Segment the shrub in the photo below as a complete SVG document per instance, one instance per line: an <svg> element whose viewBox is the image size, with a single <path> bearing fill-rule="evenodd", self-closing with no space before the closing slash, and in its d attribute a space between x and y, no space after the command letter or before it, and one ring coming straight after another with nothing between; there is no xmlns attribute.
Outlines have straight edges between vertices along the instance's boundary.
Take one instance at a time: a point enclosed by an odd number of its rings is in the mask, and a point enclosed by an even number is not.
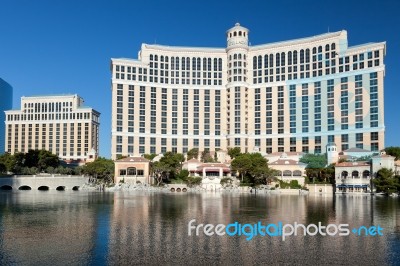
<svg viewBox="0 0 400 266"><path fill-rule="evenodd" d="M186 181L187 185L190 187L197 186L195 185L200 185L202 181L202 177L188 177Z"/></svg>

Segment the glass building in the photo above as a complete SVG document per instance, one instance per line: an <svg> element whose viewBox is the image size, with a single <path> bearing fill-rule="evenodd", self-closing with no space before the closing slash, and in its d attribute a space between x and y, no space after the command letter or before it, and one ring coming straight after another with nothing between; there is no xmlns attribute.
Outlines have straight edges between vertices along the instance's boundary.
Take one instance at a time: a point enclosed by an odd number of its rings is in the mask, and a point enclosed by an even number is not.
<svg viewBox="0 0 400 266"><path fill-rule="evenodd" d="M10 84L7 83L7 82L0 78L0 100L1 98L0 105L0 153L4 153L5 151L5 115L4 111L8 110L12 108L13 96L13 90Z"/></svg>

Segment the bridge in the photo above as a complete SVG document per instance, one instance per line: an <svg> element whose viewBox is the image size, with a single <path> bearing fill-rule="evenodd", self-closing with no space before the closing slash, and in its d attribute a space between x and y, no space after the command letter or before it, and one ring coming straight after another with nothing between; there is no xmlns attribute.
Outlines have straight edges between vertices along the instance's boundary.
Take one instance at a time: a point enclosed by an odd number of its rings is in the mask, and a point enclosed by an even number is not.
<svg viewBox="0 0 400 266"><path fill-rule="evenodd" d="M68 190L77 190L88 181L88 178L83 176L59 175L30 175L6 177L0 177L0 190L57 190L61 191Z"/></svg>

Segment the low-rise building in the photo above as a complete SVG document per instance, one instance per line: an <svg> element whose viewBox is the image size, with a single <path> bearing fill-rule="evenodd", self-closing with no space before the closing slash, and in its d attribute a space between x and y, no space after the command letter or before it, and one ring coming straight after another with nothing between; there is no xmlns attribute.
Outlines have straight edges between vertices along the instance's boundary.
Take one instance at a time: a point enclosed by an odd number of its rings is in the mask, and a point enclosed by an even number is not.
<svg viewBox="0 0 400 266"><path fill-rule="evenodd" d="M150 162L148 159L141 157L128 157L115 161L115 167L114 182L117 183L123 182L124 183L135 184L139 183L144 184L152 184L153 182L150 176Z"/></svg>
<svg viewBox="0 0 400 266"><path fill-rule="evenodd" d="M269 163L269 166L273 169L277 170L277 176L275 177L282 181L289 182L293 180L297 180L300 185L304 185L305 182L304 177L306 173L305 174L305 169L307 165L307 164L300 162L297 160L291 159L284 153L282 153L279 159Z"/></svg>

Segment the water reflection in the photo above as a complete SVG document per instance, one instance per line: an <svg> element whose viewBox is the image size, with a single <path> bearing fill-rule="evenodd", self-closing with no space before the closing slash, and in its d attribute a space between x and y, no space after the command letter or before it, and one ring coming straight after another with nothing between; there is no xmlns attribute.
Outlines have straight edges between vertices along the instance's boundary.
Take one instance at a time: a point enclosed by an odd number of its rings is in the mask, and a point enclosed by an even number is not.
<svg viewBox="0 0 400 266"><path fill-rule="evenodd" d="M369 265L396 264L400 243L400 216L399 199L375 198L368 196L349 196L323 197L288 195L233 195L213 193L203 194L155 194L60 192L47 192L25 191L23 192L0 192L0 265L15 264L90 264L95 265L162 264L223 264L227 265L276 264L365 264ZM246 241L244 236L188 236L188 222L195 218L197 223L228 224L236 221L242 223L255 223L259 221L266 223L315 223L330 224L348 223L352 227L376 225L380 224L384 229L384 237L360 236L335 237L309 236L290 237L284 243L279 237L265 237L257 236L250 241Z"/></svg>

